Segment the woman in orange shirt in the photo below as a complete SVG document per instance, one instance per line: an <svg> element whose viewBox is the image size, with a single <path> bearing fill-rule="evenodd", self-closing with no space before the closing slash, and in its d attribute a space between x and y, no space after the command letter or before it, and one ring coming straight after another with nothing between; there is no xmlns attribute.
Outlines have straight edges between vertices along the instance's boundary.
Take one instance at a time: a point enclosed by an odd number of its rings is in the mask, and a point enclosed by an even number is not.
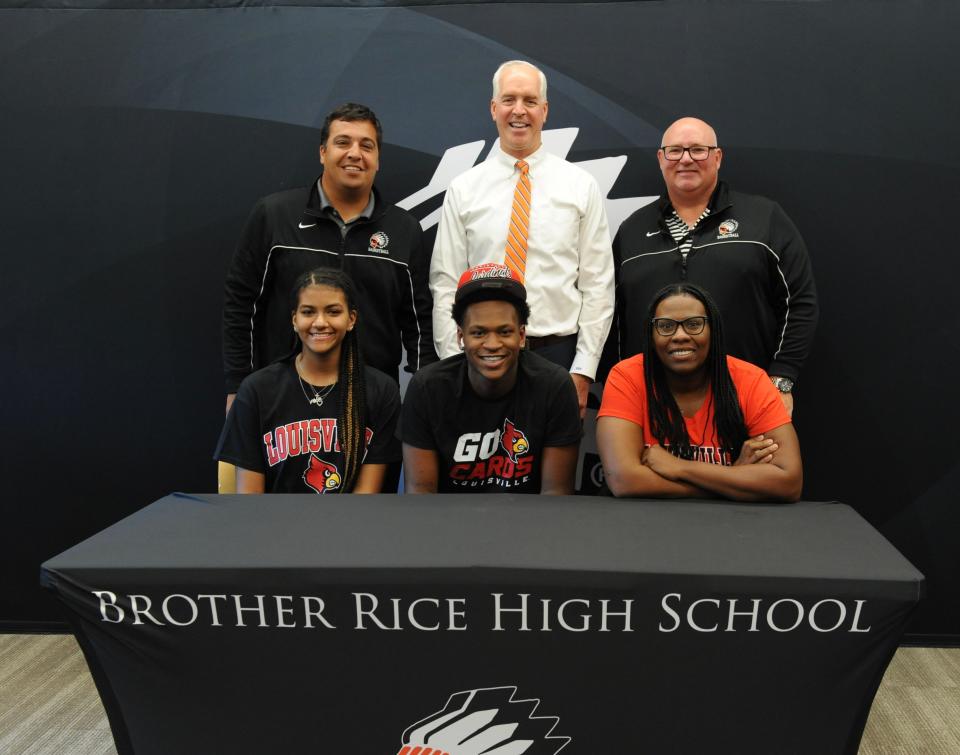
<svg viewBox="0 0 960 755"><path fill-rule="evenodd" d="M802 465L797 435L778 393L763 369L725 354L721 315L709 294L694 284L682 283L663 288L654 298L647 315L648 335L643 353L615 365L606 383L597 426L597 440L607 483L615 496L700 498L719 497L744 501L796 501L802 489Z"/></svg>

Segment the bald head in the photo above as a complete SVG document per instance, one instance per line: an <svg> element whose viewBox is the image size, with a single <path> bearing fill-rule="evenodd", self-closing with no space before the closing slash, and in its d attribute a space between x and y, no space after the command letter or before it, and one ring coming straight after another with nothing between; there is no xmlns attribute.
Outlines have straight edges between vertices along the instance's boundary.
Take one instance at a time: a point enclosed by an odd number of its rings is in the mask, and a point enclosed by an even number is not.
<svg viewBox="0 0 960 755"><path fill-rule="evenodd" d="M716 133L712 127L703 120L693 117L683 117L671 124L664 133L661 141L661 145L683 144L687 146L694 143L709 146L714 146L718 144ZM689 145L684 140L685 138L690 138Z"/></svg>
<svg viewBox="0 0 960 755"><path fill-rule="evenodd" d="M718 182L718 173L722 158L722 151L718 146L716 134L712 127L700 118L684 117L671 124L665 132L657 156L670 199L675 209L695 216L705 208ZM682 147L679 159L667 159L664 153L664 147ZM693 147L707 147L705 159L695 159L689 150Z"/></svg>

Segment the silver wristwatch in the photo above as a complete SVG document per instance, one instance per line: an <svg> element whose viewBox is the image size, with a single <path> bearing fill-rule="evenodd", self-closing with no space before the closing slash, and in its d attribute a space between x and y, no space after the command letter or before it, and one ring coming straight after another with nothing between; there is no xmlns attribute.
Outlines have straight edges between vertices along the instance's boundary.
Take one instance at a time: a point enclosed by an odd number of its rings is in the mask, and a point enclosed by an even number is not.
<svg viewBox="0 0 960 755"><path fill-rule="evenodd" d="M793 390L794 383L791 379L779 376L771 376L771 381L780 393L789 393Z"/></svg>

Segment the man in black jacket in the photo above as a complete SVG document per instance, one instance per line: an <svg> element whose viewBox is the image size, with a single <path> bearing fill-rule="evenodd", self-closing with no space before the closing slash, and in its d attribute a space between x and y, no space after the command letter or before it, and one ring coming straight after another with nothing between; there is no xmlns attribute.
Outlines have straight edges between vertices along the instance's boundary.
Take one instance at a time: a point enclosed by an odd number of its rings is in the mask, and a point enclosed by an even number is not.
<svg viewBox="0 0 960 755"><path fill-rule="evenodd" d="M223 356L228 409L243 377L290 352L296 340L291 323L290 291L298 275L317 267L335 267L345 270L356 283L360 307L357 325L366 362L398 381L402 342L407 352L406 370L412 372L437 359L432 345L432 301L427 282L430 252L423 245L420 223L405 211L385 202L373 186L379 163L382 130L374 112L362 105L348 103L329 113L322 127L319 154L324 171L313 186L271 194L258 201L249 217L226 278L223 317Z"/></svg>
<svg viewBox="0 0 960 755"><path fill-rule="evenodd" d="M766 198L735 192L717 178L723 155L712 127L697 118L681 118L668 128L657 153L668 196L637 211L622 224L613 244L617 280L616 299L620 359L642 353L644 338L642 323L651 298L661 287L684 279L703 286L713 295L723 316L729 353L766 369L790 413L793 408L792 389L811 346L818 315L817 296L807 250L799 232L778 204Z"/></svg>

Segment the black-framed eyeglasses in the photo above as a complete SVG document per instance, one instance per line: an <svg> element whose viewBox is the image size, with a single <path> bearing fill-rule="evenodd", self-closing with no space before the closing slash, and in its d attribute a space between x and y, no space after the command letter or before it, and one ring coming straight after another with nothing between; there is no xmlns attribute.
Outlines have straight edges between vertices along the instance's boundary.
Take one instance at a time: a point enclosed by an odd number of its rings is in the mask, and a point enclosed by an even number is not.
<svg viewBox="0 0 960 755"><path fill-rule="evenodd" d="M684 147L680 145L665 145L660 148L667 160L674 161L678 161L682 159L684 152L688 152L693 160L698 161L702 161L707 159L711 151L719 148L718 146L694 145L688 147Z"/></svg>
<svg viewBox="0 0 960 755"><path fill-rule="evenodd" d="M709 318L705 316L692 316L680 321L674 320L670 318L661 317L652 319L652 325L655 330L660 336L667 337L674 335L679 325L689 335L697 335L702 333Z"/></svg>

